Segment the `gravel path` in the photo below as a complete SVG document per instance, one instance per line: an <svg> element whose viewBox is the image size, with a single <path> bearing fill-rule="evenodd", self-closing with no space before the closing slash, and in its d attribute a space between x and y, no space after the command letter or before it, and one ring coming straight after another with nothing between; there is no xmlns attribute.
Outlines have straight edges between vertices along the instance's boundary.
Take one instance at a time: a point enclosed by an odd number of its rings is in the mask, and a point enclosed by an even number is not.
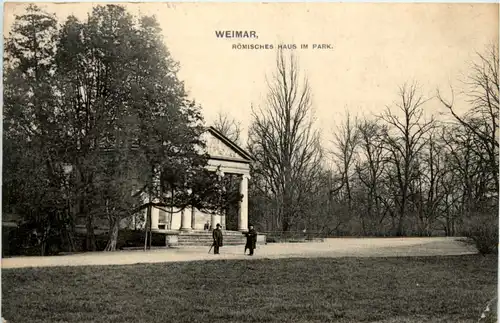
<svg viewBox="0 0 500 323"><path fill-rule="evenodd" d="M99 252L47 257L16 257L2 259L2 268L42 267L59 266L108 265L121 265L143 263L154 263L188 261L223 259L267 259L302 257L379 257L457 255L472 254L477 253L474 247L460 241L460 238L336 238L327 239L323 242L297 243L278 243L259 246L253 257L243 255L243 246L222 246L220 255L208 254L209 246L203 247L194 247L150 250L146 252L138 250L133 251Z"/></svg>

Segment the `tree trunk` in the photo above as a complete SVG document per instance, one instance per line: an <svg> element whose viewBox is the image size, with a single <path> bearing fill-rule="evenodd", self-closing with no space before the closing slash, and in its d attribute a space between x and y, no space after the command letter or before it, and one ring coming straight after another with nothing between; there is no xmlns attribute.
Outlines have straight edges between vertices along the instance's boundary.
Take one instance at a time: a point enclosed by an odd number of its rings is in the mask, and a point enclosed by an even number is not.
<svg viewBox="0 0 500 323"><path fill-rule="evenodd" d="M397 229L396 234L396 236L404 236L404 224L406 209L406 189L403 189L403 195L401 203L399 210L399 216Z"/></svg>
<svg viewBox="0 0 500 323"><path fill-rule="evenodd" d="M65 246L67 251L71 252L75 251L74 239L74 235L70 228L63 221L59 221L59 226L61 233L63 244L63 249Z"/></svg>
<svg viewBox="0 0 500 323"><path fill-rule="evenodd" d="M403 226L404 220L404 216L400 215L398 222L397 230L396 235L397 236L404 236L404 224Z"/></svg>
<svg viewBox="0 0 500 323"><path fill-rule="evenodd" d="M82 200L81 201L81 207L83 212L82 212L86 217L86 251L96 251L96 245L94 229L94 221L93 215L89 210L88 205L87 192L84 192L84 195Z"/></svg>
<svg viewBox="0 0 500 323"><path fill-rule="evenodd" d="M115 251L116 249L119 231L119 220L117 219L113 219L115 220L110 220L110 226L109 239L106 247L104 251Z"/></svg>
<svg viewBox="0 0 500 323"><path fill-rule="evenodd" d="M149 244L148 249L151 249L152 243L152 206L150 206L149 209L149 240Z"/></svg>
<svg viewBox="0 0 500 323"><path fill-rule="evenodd" d="M49 223L48 227L44 227L43 230L41 241L41 248L40 253L41 251L41 256L45 256L46 255L47 247L47 243L50 232L50 230L51 228Z"/></svg>
<svg viewBox="0 0 500 323"><path fill-rule="evenodd" d="M363 236L367 236L367 231L366 226L365 219L364 215L360 215L361 220L362 232ZM370 214L369 212L368 214Z"/></svg>
<svg viewBox="0 0 500 323"><path fill-rule="evenodd" d="M289 220L287 215L286 214L283 218L282 225L282 230L283 232L287 232L289 229Z"/></svg>
<svg viewBox="0 0 500 323"><path fill-rule="evenodd" d="M147 208L146 218L146 222L144 227L145 231L145 238L144 247L144 251L146 251L148 246L149 231L151 219L151 205L149 204Z"/></svg>
<svg viewBox="0 0 500 323"><path fill-rule="evenodd" d="M89 251L96 251L96 245L94 229L93 216L89 214L87 214L86 229L86 250Z"/></svg>
<svg viewBox="0 0 500 323"><path fill-rule="evenodd" d="M46 240L45 233L42 237L41 245L41 249L40 250L41 256L45 256L46 246Z"/></svg>

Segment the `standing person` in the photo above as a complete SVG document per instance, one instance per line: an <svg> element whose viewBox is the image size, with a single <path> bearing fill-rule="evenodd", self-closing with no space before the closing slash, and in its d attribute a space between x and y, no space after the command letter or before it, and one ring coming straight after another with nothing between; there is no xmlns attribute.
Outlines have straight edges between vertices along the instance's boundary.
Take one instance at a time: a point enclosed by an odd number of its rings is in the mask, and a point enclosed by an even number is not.
<svg viewBox="0 0 500 323"><path fill-rule="evenodd" d="M204 225L204 230L207 231L209 230L210 226L208 219L207 221Z"/></svg>
<svg viewBox="0 0 500 323"><path fill-rule="evenodd" d="M217 224L216 227L217 228L213 230L213 238L214 254L219 254L219 247L223 246L223 237L222 232L220 228L220 224Z"/></svg>
<svg viewBox="0 0 500 323"><path fill-rule="evenodd" d="M257 232L254 229L253 225L249 225L249 231L245 233L244 233L246 237L246 242L245 249L244 253L246 253L246 250L249 249L249 254L251 257L254 253L254 249L256 249Z"/></svg>

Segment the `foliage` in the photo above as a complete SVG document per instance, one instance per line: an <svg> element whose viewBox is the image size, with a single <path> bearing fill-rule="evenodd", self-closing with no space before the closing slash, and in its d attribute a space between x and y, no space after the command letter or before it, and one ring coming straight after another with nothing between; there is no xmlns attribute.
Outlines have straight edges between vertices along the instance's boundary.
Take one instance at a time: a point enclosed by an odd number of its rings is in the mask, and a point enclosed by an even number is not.
<svg viewBox="0 0 500 323"><path fill-rule="evenodd" d="M200 108L187 94L177 75L179 66L163 43L159 25L154 18L133 16L119 5L96 6L85 21L70 17L59 27L54 16L30 4L26 13L18 17L6 42L4 84L4 133L3 212L22 214L25 227L34 228L42 254L48 251L48 240L59 236L64 249L74 249L75 222L85 221L88 233L86 244L88 251L97 248L93 230L99 219L109 222L109 251L116 247L119 223L124 219L150 212L152 207L196 207L207 212L223 209L234 211L241 198L236 181L227 177L222 180L205 169L208 156L202 153L204 144L200 136L205 130ZM499 209L485 209L483 205L498 205L498 127L499 105L498 45L479 53L468 69L462 93L468 106L467 112L459 113L454 105L455 91L448 96L439 91L436 98L426 98L417 82L403 84L395 94L395 100L378 116L361 116L348 113L333 132L329 146L321 145L320 131L315 128L313 90L299 70L297 58L278 50L275 73L269 78L267 99L252 111L248 150L257 161L251 167L249 218L263 231L299 231L304 229L323 235L379 236L392 235L455 235L464 233L473 238L482 252L496 251L496 227L491 225ZM215 127L235 142L240 138L240 124L227 115L219 114ZM430 109L436 101L449 111L440 122Z"/></svg>
<svg viewBox="0 0 500 323"><path fill-rule="evenodd" d="M53 75L55 68L53 43L56 37L56 21L54 17L41 11L35 5L30 5L26 14L17 18L12 30L12 36L6 40L4 84L4 125L3 140L4 146L3 197L3 211L21 214L30 227L34 228L38 237L36 241L41 242L41 255L45 254L47 240L55 236L61 236L67 244L72 244L68 233L67 224L71 221L68 215L69 211L64 192L64 174L58 152L62 148L58 139L62 129L57 119L57 111L54 107L56 101Z"/></svg>
<svg viewBox="0 0 500 323"><path fill-rule="evenodd" d="M465 230L464 231L464 235L472 240L478 251L482 254L498 254L498 243L499 239L498 228L498 215L497 211L493 209L487 210L484 209L473 213L469 219Z"/></svg>
<svg viewBox="0 0 500 323"><path fill-rule="evenodd" d="M183 82L178 79L179 63L173 60L163 42L159 25L153 17L134 16L118 5L95 6L86 20L81 21L70 15L60 27L54 16L43 12L34 5L30 5L26 13L18 17L6 42L4 126L4 209L20 214L46 236L50 234L67 236L65 249L74 250L75 222L84 221L87 229L86 250L97 249L94 231L95 223L101 219L107 220L110 228L108 250L115 250L120 221L155 206L185 206L202 203L205 209L218 207L209 199L216 189L208 176L204 176L207 157L203 152L204 144L200 136L205 130L199 106L187 96Z"/></svg>
<svg viewBox="0 0 500 323"><path fill-rule="evenodd" d="M490 221L486 222L482 221L478 223L471 224L470 228L465 232L465 235L472 239L477 249L481 254L485 254L498 253L498 226L492 226Z"/></svg>

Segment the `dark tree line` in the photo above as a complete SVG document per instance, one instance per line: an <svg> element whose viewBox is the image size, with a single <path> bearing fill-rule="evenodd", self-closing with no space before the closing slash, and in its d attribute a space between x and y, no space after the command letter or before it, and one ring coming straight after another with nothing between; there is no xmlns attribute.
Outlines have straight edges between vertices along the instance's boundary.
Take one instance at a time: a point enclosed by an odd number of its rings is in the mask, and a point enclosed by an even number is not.
<svg viewBox="0 0 500 323"><path fill-rule="evenodd" d="M123 7L115 5L97 6L84 22L70 15L61 26L54 16L31 4L24 15L18 16L6 41L4 71L4 109L3 214L18 214L24 219L25 225L34 231L42 248L42 255L46 252L45 242L55 238L64 250L75 250L75 226L79 219L86 225L85 250L96 250L94 229L98 221L107 221L110 229L107 250L115 250L121 220L147 211L146 228L150 225L151 207L181 207L194 206L204 210L212 210L220 205L213 175L205 170L208 155L203 153L204 144L200 136L205 130L200 108L188 97L183 84L177 77L179 65L171 56L164 44L158 22L152 17L132 16ZM232 196L224 201L234 204L239 197Z"/></svg>
<svg viewBox="0 0 500 323"><path fill-rule="evenodd" d="M362 116L349 113L334 131L330 146L321 147L313 123L313 104L307 79L300 75L297 62L293 54L289 57L282 51L278 52L276 70L269 84L268 99L253 112L247 149L256 157L251 184L251 217L263 231L296 231L305 229L327 235L399 236L460 235L464 234L497 235L498 193L498 62L497 47L492 47L485 54L479 53L476 60L469 69L461 95L466 98L467 110L462 113L456 111L453 100L454 90L448 97L438 91L436 96L426 98L417 82L404 84L396 91L397 99L378 115ZM433 114L431 110L438 102L449 112L442 116Z"/></svg>
<svg viewBox="0 0 500 323"><path fill-rule="evenodd" d="M110 229L107 250L115 250L121 220L146 212L145 227L151 226L151 207L169 208L194 206L202 210L231 209L241 197L232 189L220 190L216 174L206 171L207 155L202 153L204 144L200 136L205 130L200 108L187 94L177 75L179 67L164 45L158 24L153 17L132 16L120 5L97 6L84 22L69 16L61 26L54 17L31 5L16 21L5 43L4 79L3 186L3 214L21 214L27 228L35 232L43 254L47 249L46 243L55 238L64 250L75 250L75 223L82 220L86 227L85 248L96 250L94 229L98 221L106 220ZM378 115L364 116L348 113L332 134L330 144L324 146L315 125L314 109L319 103L313 101L312 90L295 57L280 49L277 54L275 72L268 80L268 95L262 104L253 108L246 147L255 159L250 184L250 219L262 231L295 231L304 229L321 235L400 236L454 235L497 236L498 192L498 114L499 108L498 47L491 47L471 65L459 95L466 98L467 110L460 113L455 106L456 88L445 94L441 88L434 97L425 97L417 82L404 84L395 92L397 98ZM214 126L232 140L241 144L241 124L221 113ZM437 103L448 110L444 117L432 114L431 105Z"/></svg>

